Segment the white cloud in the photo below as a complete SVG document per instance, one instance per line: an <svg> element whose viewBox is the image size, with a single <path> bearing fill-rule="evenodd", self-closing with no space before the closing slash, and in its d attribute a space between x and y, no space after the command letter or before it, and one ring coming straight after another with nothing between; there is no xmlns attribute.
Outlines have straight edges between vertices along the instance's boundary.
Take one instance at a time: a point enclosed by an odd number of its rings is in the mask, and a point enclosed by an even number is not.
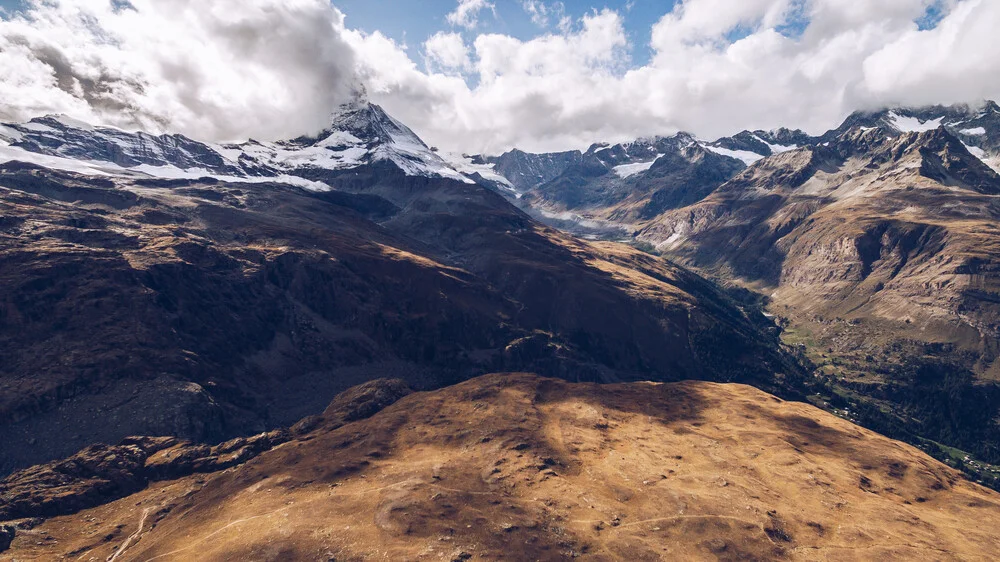
<svg viewBox="0 0 1000 562"><path fill-rule="evenodd" d="M63 0L34 4L32 18L0 23L0 117L25 118L54 110L113 124L131 121L209 139L290 136L323 126L327 113L361 81L371 97L433 144L455 152L499 151L514 146L532 150L578 148L598 140L618 140L685 129L706 137L733 133L743 128L801 127L818 133L835 125L852 110L891 103L969 102L1000 96L1000 44L993 39L1000 20L1000 3L995 0L940 0L944 18L934 30L920 30L915 23L934 0L686 0L653 25L650 62L636 68L629 59L630 45L621 13L604 9L527 40L496 34L462 35L443 31L428 38L421 49L427 71L418 66L407 49L382 34L354 31L325 0L216 0L208 4L194 0L133 0L136 10L112 10L106 0ZM475 0L460 2L455 25L471 24L488 2ZM554 4L544 4L551 25ZM791 34L785 26L798 23L801 27Z"/></svg>
<svg viewBox="0 0 1000 562"><path fill-rule="evenodd" d="M972 99L995 98L1000 92L1000 44L994 39L1000 26L1000 2L993 0L970 0L960 3L935 29L919 32L911 29L894 42L886 44L866 59L863 66L865 82L872 95L878 98L898 100L905 103L924 104Z"/></svg>
<svg viewBox="0 0 1000 562"><path fill-rule="evenodd" d="M495 14L495 5L487 0L459 0L455 10L446 16L447 21L453 25L470 29L477 27L479 14L484 10L489 10Z"/></svg>
<svg viewBox="0 0 1000 562"><path fill-rule="evenodd" d="M107 0L66 0L61 2L35 1L27 15L0 22L0 118L23 119L50 112L63 112L86 120L123 126L180 131L196 137L215 139L288 136L321 128L332 108L345 100L353 90L354 53L340 37L344 17L324 0L150 0L111 3Z"/></svg>
<svg viewBox="0 0 1000 562"><path fill-rule="evenodd" d="M565 5L560 1L548 3L541 0L522 0L521 5L523 9L528 15L533 23L542 28L548 28L553 20L560 29L565 32L571 24L572 20L565 12Z"/></svg>
<svg viewBox="0 0 1000 562"><path fill-rule="evenodd" d="M434 143L466 151L496 151L515 146L530 149L561 149L584 146L596 140L622 140L645 134L666 134L683 128L706 137L731 134L743 128L801 127L817 133L837 125L850 111L891 103L970 102L1000 96L1000 52L990 30L1000 23L1000 1L962 0L939 2L946 15L936 30L920 31L916 24L934 0L890 0L847 2L839 0L685 0L653 26L650 63L631 69L621 15L611 11L593 12L571 29L525 41L502 35L482 34L473 43L474 86L417 73L404 83L383 82L373 96ZM414 109L411 100L422 100L435 110ZM800 29L790 32L786 26L799 24Z"/></svg>
<svg viewBox="0 0 1000 562"><path fill-rule="evenodd" d="M665 15L653 28L652 45L660 52L669 52L684 44L699 43L705 41L720 41L725 33L736 27L759 26L770 28L782 22L793 4L792 0L690 0L680 3L671 13Z"/></svg>
<svg viewBox="0 0 1000 562"><path fill-rule="evenodd" d="M453 71L469 71L472 67L469 50L460 34L456 33L438 32L433 35L424 43L425 55L428 68L441 70L446 72Z"/></svg>

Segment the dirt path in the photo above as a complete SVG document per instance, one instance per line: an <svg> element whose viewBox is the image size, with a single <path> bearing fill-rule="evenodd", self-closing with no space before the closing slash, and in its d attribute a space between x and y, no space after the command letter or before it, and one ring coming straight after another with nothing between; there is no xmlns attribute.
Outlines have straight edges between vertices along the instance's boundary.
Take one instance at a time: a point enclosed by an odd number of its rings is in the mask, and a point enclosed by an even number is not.
<svg viewBox="0 0 1000 562"><path fill-rule="evenodd" d="M115 553L108 559L108 562L115 562L127 550L134 540L137 540L142 533L144 528L145 523L150 511L154 508L145 508L140 516L137 530L125 540Z"/></svg>

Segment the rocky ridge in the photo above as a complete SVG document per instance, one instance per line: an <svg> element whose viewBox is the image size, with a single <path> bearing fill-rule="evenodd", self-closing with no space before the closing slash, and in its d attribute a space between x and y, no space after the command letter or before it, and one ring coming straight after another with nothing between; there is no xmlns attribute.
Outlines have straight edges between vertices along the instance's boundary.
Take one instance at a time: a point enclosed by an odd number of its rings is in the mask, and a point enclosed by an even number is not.
<svg viewBox="0 0 1000 562"><path fill-rule="evenodd" d="M199 559L361 559L376 552L388 559L581 559L793 560L831 557L844 560L933 558L946 560L987 559L1000 547L995 531L1000 515L1000 495L963 480L958 473L918 451L803 404L784 402L748 386L695 383L578 384L517 373L480 377L439 391L407 395L368 418L347 422L326 414L309 430L232 468L161 481L119 500L68 515L8 524L15 532L9 549L0 559L35 560L66 556L84 560L184 559L197 549Z"/></svg>

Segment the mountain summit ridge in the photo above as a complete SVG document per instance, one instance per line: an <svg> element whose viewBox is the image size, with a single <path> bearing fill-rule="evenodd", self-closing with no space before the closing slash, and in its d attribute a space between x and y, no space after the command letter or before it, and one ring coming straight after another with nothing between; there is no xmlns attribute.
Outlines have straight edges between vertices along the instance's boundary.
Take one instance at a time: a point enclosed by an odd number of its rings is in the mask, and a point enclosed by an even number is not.
<svg viewBox="0 0 1000 562"><path fill-rule="evenodd" d="M473 179L457 171L433 151L411 130L376 105L359 98L339 107L330 117L329 124L319 134L272 142L250 139L241 143L220 144L200 142L179 134L152 135L141 131L129 132L110 127L95 126L61 115L52 115L35 118L25 123L0 124L0 161L20 160L67 171L97 175L151 176L169 179L211 177L228 181L261 181L274 180L320 190L329 189L320 183L301 179L304 169L348 170L379 161L388 161L408 175L446 178L473 184Z"/></svg>

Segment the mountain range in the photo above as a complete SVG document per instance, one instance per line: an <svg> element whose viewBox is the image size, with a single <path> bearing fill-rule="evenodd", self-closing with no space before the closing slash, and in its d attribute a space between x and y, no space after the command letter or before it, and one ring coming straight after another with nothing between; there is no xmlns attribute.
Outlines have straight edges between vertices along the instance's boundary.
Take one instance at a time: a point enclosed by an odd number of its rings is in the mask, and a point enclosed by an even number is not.
<svg viewBox="0 0 1000 562"><path fill-rule="evenodd" d="M783 330L783 342L800 351L822 384L812 400L819 405L838 403L872 426L953 458L940 444L946 443L993 462L1000 462L998 359L997 270L1000 109L993 101L979 106L940 106L856 112L837 128L815 137L798 130L748 131L706 143L687 133L617 145L595 145L585 152L532 155L514 150L489 161L519 189L519 204L541 220L583 236L624 241L669 258L723 284L750 290Z"/></svg>
<svg viewBox="0 0 1000 562"><path fill-rule="evenodd" d="M338 109L318 134L287 140L222 144L94 126L58 114L0 126L0 476L0 543L17 559L69 556L113 560L182 557L197 544L208 559L317 557L353 559L376 545L391 558L497 556L509 538L528 556L775 558L857 549L860 556L915 557L946 550L961 559L995 551L999 496L958 476L996 486L1000 458L998 312L1000 109L995 104L861 111L820 137L794 130L748 131L709 142L687 133L551 154L454 155L435 150L378 106L360 98ZM856 521L890 511L921 522L874 530ZM834 510L824 516L787 512L800 498ZM918 446L922 451L856 428L852 421ZM335 530L352 524L359 535L353 543Z"/></svg>
<svg viewBox="0 0 1000 562"><path fill-rule="evenodd" d="M0 165L3 223L2 369L5 385L0 414L6 437L0 449L4 471L67 454L96 441L114 441L135 434L167 434L212 441L279 427L321 408L340 390L377 375L399 376L418 388L432 388L484 372L514 370L600 381L698 378L768 382L776 371L798 378L804 372L781 346L767 319L706 280L675 265L621 245L583 242L537 223L496 192L455 171L410 132L373 105L349 108L320 137L264 145L253 141L225 148L179 138L90 127L54 116L4 128L14 159ZM718 341L732 341L731 353L716 353Z"/></svg>

